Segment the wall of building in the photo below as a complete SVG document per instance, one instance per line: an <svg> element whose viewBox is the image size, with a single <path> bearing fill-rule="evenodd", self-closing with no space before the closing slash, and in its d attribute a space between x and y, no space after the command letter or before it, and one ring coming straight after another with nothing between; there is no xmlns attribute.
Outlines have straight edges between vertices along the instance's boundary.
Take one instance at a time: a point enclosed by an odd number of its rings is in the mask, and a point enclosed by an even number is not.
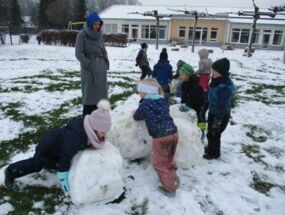
<svg viewBox="0 0 285 215"><path fill-rule="evenodd" d="M197 27L201 27L208 28L207 39L207 43L214 43L212 44L219 43L223 43L225 38L225 33L227 22L224 20L213 20L209 19L205 20L200 19L197 23ZM171 22L171 40L179 40L183 39L187 41L189 33L189 27L193 27L194 21L193 19L182 19L174 18ZM210 41L211 28L217 28L218 30L216 41ZM186 31L185 36L184 38L179 37L179 29L182 25L186 27Z"/></svg>
<svg viewBox="0 0 285 215"><path fill-rule="evenodd" d="M238 48L242 48L248 46L248 43L234 42L232 40L232 33L233 29L251 29L251 24L247 24L231 23L226 20L200 19L197 24L197 27L207 28L207 37L206 41L198 41L196 37L196 44L200 42L202 45L213 46L218 46L224 43L229 43L233 44ZM282 50L284 46L285 40L285 33L284 26L278 25L256 25L260 32L258 42L252 45L257 48ZM160 39L160 43L164 44L169 42L176 41L182 41L185 43L190 45L192 41L188 41L189 29L191 27L193 27L194 21L193 19L177 18L172 18L172 20L161 20L160 25L166 26L166 31L164 39ZM142 42L155 43L156 39L147 38L142 38L142 25L151 25L155 26L156 24L155 20L133 20L111 19L104 19L104 24L115 24L117 27L115 33L123 33L122 25L129 25L129 32L128 37L130 42ZM273 44L274 32L277 31L282 31L282 40L280 44L276 45ZM268 45L264 45L262 40L263 38L263 32L266 30L271 30L270 36L270 40ZM215 41L211 41L211 28L218 28L217 36ZM179 29L181 26L185 26L185 37L179 37ZM132 28L137 28L137 39L134 39L132 33ZM138 27L131 27L136 26Z"/></svg>
<svg viewBox="0 0 285 215"><path fill-rule="evenodd" d="M142 27L143 25L156 26L156 22L154 19L153 21L149 20L130 20L112 19L104 19L104 25L112 24L116 24L117 26L117 32L115 33L123 33L123 25L127 25L129 26L129 30L128 37L130 41L133 41L134 39L132 33L132 29L137 29L138 35L137 41L146 41L155 42L156 39L148 39L142 38ZM169 41L170 35L170 30L169 32L170 26L170 21L166 20L161 20L160 22L160 26L165 26L165 38L163 39L159 39L165 43ZM103 27L103 31L104 33L104 29Z"/></svg>
<svg viewBox="0 0 285 215"><path fill-rule="evenodd" d="M283 50L284 45L285 41L285 33L284 26L276 25L262 25L258 24L257 26L257 30L259 30L258 38L254 44L253 45L255 48L264 49ZM233 23L229 23L229 30L226 37L226 42L229 43L233 44L237 47L243 48L244 47L248 46L248 42L243 43L242 41L241 43L241 34L239 37L238 41L233 41L233 33L234 29L241 29L241 33L243 28L244 29L250 30L248 34L251 34L251 24ZM277 43L279 44L274 44L273 39L274 41L274 35L275 35L277 31L282 32L280 42ZM263 35L268 35L269 37L268 43L265 43L263 39L264 39ZM269 33L265 31L270 31Z"/></svg>

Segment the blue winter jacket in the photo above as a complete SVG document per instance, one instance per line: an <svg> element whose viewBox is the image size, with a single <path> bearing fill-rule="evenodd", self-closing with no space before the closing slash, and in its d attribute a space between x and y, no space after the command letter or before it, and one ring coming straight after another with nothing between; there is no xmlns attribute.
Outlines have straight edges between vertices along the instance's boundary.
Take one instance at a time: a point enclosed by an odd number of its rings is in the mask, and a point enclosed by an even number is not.
<svg viewBox="0 0 285 215"><path fill-rule="evenodd" d="M78 151L83 149L87 147L87 142L88 138L83 125L83 116L78 116L80 117L75 118L65 125L64 127L52 130L41 140L36 149L36 152L40 155L42 160L46 160L47 163L55 163L59 172L63 172L68 171L71 165L71 161L74 156Z"/></svg>
<svg viewBox="0 0 285 215"><path fill-rule="evenodd" d="M221 78L218 80L213 79L211 84L210 85L208 99L209 97L209 113L214 115L219 118L221 118L231 112L231 106L232 98L234 90L234 85L232 81L228 77L226 78Z"/></svg>
<svg viewBox="0 0 285 215"><path fill-rule="evenodd" d="M154 67L152 77L156 79L159 83L161 86L169 84L171 81L173 76L172 73L172 66L170 65L168 60L159 60L157 64Z"/></svg>
<svg viewBox="0 0 285 215"><path fill-rule="evenodd" d="M166 99L158 95L149 95L142 99L138 108L134 114L134 119L138 121L140 120L144 120L146 121L146 125L149 133L153 138L157 138L171 135L177 133L177 128L174 123L172 118L169 114L169 105Z"/></svg>

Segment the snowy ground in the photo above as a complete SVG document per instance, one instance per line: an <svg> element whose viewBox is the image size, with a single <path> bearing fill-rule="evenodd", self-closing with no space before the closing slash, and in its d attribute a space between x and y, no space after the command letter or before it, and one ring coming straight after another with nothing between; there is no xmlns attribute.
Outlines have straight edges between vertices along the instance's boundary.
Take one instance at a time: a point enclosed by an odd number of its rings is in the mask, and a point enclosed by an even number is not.
<svg viewBox="0 0 285 215"><path fill-rule="evenodd" d="M29 214L91 214L166 214L184 215L217 214L221 215L244 214L272 214L279 215L284 214L285 208L285 73L285 65L281 63L282 52L274 51L257 51L252 58L242 57L242 50L227 51L223 52L218 48L211 48L215 52L209 56L214 60L227 56L231 61L231 71L233 80L237 87L236 98L237 105L233 110L231 121L222 138L222 155L221 159L213 161L202 160L198 165L188 170L179 169L178 173L181 179L181 183L175 197L169 197L160 193L158 189L158 178L151 166L149 159L139 162L124 162L124 167L123 177L126 189L125 197L120 203L104 204L99 203L76 206L63 196L57 185L56 175L45 171L19 179L21 189L17 192L6 190L3 186L3 169L9 162L27 158L32 155L37 140L51 128L62 125L71 118L81 113L79 64L74 55L74 48L67 47L36 45L33 37L32 44L24 45L0 46L0 127L0 214ZM135 93L135 85L140 75L134 61L139 45L131 45L126 48L107 47L111 65L110 71L108 75L110 99L114 107L122 105L129 96ZM177 60L182 59L197 68L198 54L192 54L189 49L182 48L177 52L168 47L169 57L172 66L176 65ZM152 66L157 60L160 52L150 46L148 54ZM196 51L201 48L197 46Z"/></svg>

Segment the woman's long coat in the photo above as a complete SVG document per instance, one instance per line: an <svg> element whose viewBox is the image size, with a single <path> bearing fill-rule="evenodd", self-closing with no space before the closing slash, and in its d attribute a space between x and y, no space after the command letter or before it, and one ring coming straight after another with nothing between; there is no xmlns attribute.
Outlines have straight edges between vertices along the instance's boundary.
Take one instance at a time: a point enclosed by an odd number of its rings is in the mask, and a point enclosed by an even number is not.
<svg viewBox="0 0 285 215"><path fill-rule="evenodd" d="M81 84L83 100L83 105L96 105L102 99L107 99L108 95L107 75L107 71L109 68L109 62L106 49L104 43L102 31L96 32L92 30L89 26L85 24L84 29L77 35L75 54L76 58L80 61L81 67Z"/></svg>

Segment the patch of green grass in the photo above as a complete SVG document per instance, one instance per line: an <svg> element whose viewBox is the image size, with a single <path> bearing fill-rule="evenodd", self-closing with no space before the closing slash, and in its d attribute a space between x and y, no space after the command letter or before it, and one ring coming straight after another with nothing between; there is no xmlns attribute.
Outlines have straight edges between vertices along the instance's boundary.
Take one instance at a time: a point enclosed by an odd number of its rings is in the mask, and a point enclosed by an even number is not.
<svg viewBox="0 0 285 215"><path fill-rule="evenodd" d="M250 132L248 132L245 134L253 140L253 141L258 142L264 142L266 141L268 136L271 136L271 132L265 130L254 125L247 125L249 126L246 126L250 128Z"/></svg>
<svg viewBox="0 0 285 215"><path fill-rule="evenodd" d="M121 81L117 82L108 82L108 85L111 86L119 86L123 88L135 88L136 84L126 82L122 82Z"/></svg>
<svg viewBox="0 0 285 215"><path fill-rule="evenodd" d="M265 149L267 152L277 158L281 158L284 154L285 151L282 149L278 147L273 146L268 149Z"/></svg>
<svg viewBox="0 0 285 215"><path fill-rule="evenodd" d="M44 89L50 92L57 91L71 90L76 89L80 89L80 81L71 81L67 82L64 82L55 84L51 84L45 88Z"/></svg>
<svg viewBox="0 0 285 215"><path fill-rule="evenodd" d="M261 155L260 154L260 147L256 145L248 145L242 144L241 149L242 147L242 153L245 153L246 156L254 160L254 162L262 163L263 164L267 167L268 165L261 159L265 156Z"/></svg>
<svg viewBox="0 0 285 215"><path fill-rule="evenodd" d="M15 191L7 189L3 187L0 187L1 198L0 199L0 204L8 202L16 209L8 213L12 215L25 214L29 214L29 212L33 212L37 214L45 214L49 213L50 214L56 212L56 206L62 203L64 197L60 189L55 187L51 188L35 186L25 186L25 187ZM33 208L34 202L44 201L43 208Z"/></svg>
<svg viewBox="0 0 285 215"><path fill-rule="evenodd" d="M261 179L260 178L257 174L256 172L252 172L253 182L250 186L257 191L263 194L267 194L270 190L272 188L276 186L276 185L273 184L269 182L267 182Z"/></svg>
<svg viewBox="0 0 285 215"><path fill-rule="evenodd" d="M134 92L132 91L125 91L124 93L112 95L109 99L110 102L112 106L112 108L115 108L115 106L116 108L115 103L120 100L121 101L123 101L127 99L130 95L134 94Z"/></svg>
<svg viewBox="0 0 285 215"><path fill-rule="evenodd" d="M0 156L1 158L0 163L0 167L6 165L10 157L14 154L21 151L26 151L31 144L36 144L47 132L53 128L60 127L66 123L71 119L67 118L61 118L60 116L65 113L70 109L75 106L81 104L81 97L77 98L62 104L59 108L51 111L40 116L27 116L17 111L17 107L22 105L19 103L11 103L8 107L2 109L6 114L6 115L10 117L16 121L22 121L25 127L34 127L36 131L31 131L24 133L20 134L19 137L9 141L2 141L1 144Z"/></svg>
<svg viewBox="0 0 285 215"><path fill-rule="evenodd" d="M285 85L274 85L258 84L260 85L255 85L251 88L253 89L249 89L245 92L248 94L256 94L260 93L264 90L268 89L276 91L276 93L278 93L283 94L283 90L285 87Z"/></svg>

